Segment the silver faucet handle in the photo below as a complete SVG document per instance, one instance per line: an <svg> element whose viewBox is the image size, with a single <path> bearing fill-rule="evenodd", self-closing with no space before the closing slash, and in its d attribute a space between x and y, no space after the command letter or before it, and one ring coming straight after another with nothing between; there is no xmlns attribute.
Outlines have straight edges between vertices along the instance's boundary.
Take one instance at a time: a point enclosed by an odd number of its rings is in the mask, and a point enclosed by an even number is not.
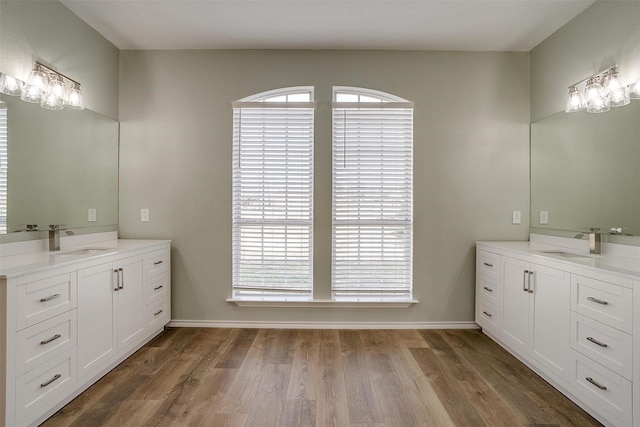
<svg viewBox="0 0 640 427"><path fill-rule="evenodd" d="M61 227L65 227L67 225L63 224L51 224L50 226L49 224L49 229L54 231L57 230L65 230Z"/></svg>
<svg viewBox="0 0 640 427"><path fill-rule="evenodd" d="M600 230L600 228L590 228L590 232L593 233L598 233Z"/></svg>

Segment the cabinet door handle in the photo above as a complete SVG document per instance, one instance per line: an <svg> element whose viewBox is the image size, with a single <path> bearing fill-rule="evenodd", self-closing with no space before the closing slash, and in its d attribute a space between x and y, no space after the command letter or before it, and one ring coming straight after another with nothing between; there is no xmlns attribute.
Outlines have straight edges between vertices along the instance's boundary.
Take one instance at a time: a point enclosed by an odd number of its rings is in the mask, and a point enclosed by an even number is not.
<svg viewBox="0 0 640 427"><path fill-rule="evenodd" d="M161 314L162 312L163 314L164 309L163 311L162 309L154 313L154 316L157 316Z"/></svg>
<svg viewBox="0 0 640 427"><path fill-rule="evenodd" d="M608 303L609 302L605 301L592 297L587 297L587 301L588 300L601 305L608 305Z"/></svg>
<svg viewBox="0 0 640 427"><path fill-rule="evenodd" d="M528 290L526 286L526 283L529 271L528 270L524 270L523 275L523 290L524 292L528 292Z"/></svg>
<svg viewBox="0 0 640 427"><path fill-rule="evenodd" d="M528 291L529 293L533 293L533 291L531 287L531 276L533 276L534 272L535 271L529 271L528 274Z"/></svg>
<svg viewBox="0 0 640 427"><path fill-rule="evenodd" d="M40 302L46 302L60 297L62 295L58 294L56 294L43 298L40 299Z"/></svg>
<svg viewBox="0 0 640 427"><path fill-rule="evenodd" d="M156 291L164 287L162 286L164 285L159 285L161 286L154 287L155 292Z"/></svg>
<svg viewBox="0 0 640 427"><path fill-rule="evenodd" d="M60 334L55 334L54 336L48 339L41 341L40 342L41 345L45 345L62 337L61 336Z"/></svg>
<svg viewBox="0 0 640 427"><path fill-rule="evenodd" d="M594 380L590 377L586 377L585 379L589 382L594 385L601 390L607 390L607 387L600 384Z"/></svg>
<svg viewBox="0 0 640 427"><path fill-rule="evenodd" d="M116 278L116 285L114 289L114 291L119 291L120 287L120 278L119 274L118 269L114 269L114 271Z"/></svg>
<svg viewBox="0 0 640 427"><path fill-rule="evenodd" d="M485 266L492 267L493 267L493 264L485 262L483 263Z"/></svg>
<svg viewBox="0 0 640 427"><path fill-rule="evenodd" d="M587 337L586 339L591 342L601 347L606 348L608 347L608 345L597 340L592 337Z"/></svg>
<svg viewBox="0 0 640 427"><path fill-rule="evenodd" d="M483 311L483 315L484 314L489 317L492 318L492 314L489 313L485 311Z"/></svg>
<svg viewBox="0 0 640 427"><path fill-rule="evenodd" d="M159 265L163 263L163 261L162 260L154 262L154 265Z"/></svg>
<svg viewBox="0 0 640 427"><path fill-rule="evenodd" d="M49 380L45 382L40 384L40 387L44 388L45 387L46 387L52 383L60 378L61 378L61 374L56 374L54 377Z"/></svg>
<svg viewBox="0 0 640 427"><path fill-rule="evenodd" d="M489 292L493 292L493 291L492 289L485 286L485 287L482 288Z"/></svg>
<svg viewBox="0 0 640 427"><path fill-rule="evenodd" d="M121 277L120 284L119 290L120 288L120 290L124 289L124 273L123 268L119 268L118 270Z"/></svg>

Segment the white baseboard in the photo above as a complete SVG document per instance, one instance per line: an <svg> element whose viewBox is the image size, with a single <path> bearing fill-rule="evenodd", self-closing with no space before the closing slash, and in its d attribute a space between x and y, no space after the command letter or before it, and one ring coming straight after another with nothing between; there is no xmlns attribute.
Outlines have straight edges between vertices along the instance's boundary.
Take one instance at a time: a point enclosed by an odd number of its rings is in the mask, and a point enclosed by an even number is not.
<svg viewBox="0 0 640 427"><path fill-rule="evenodd" d="M192 327L215 328L253 328L276 329L479 329L479 326L474 322L393 322L292 322L284 321L274 322L252 321L220 321L198 320L184 320L174 319L166 326L173 327Z"/></svg>

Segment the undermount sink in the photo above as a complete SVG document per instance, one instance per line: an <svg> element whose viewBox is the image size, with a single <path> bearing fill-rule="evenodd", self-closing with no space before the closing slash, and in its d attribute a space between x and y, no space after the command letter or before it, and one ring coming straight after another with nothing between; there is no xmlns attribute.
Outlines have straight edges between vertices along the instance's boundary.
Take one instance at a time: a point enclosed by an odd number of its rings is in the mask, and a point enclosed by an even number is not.
<svg viewBox="0 0 640 427"><path fill-rule="evenodd" d="M563 251L556 250L553 250L549 251L542 251L540 252L547 255L556 256L557 256L565 258L584 259L588 259L593 258L589 255L572 253Z"/></svg>
<svg viewBox="0 0 640 427"><path fill-rule="evenodd" d="M85 248L84 249L80 249L73 251L60 253L54 255L58 256L75 256L94 255L108 250L108 248Z"/></svg>

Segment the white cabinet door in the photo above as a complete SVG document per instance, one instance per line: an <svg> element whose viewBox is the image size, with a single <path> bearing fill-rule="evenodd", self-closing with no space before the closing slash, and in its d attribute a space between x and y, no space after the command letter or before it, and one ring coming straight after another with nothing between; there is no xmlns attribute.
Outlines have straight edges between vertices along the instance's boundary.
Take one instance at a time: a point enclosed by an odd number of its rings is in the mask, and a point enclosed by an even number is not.
<svg viewBox="0 0 640 427"><path fill-rule="evenodd" d="M115 292L116 282L112 262L78 271L78 377L80 378L98 368L115 356L117 349L115 320L114 316Z"/></svg>
<svg viewBox="0 0 640 427"><path fill-rule="evenodd" d="M144 302L143 263L142 257L133 257L131 258L122 260L116 263L116 267L118 278L118 290L116 293L116 314L117 330L118 352L133 344L144 335L144 321L145 317Z"/></svg>
<svg viewBox="0 0 640 427"><path fill-rule="evenodd" d="M531 350L534 358L548 370L568 383L570 382L571 356L570 338L571 334L570 298L571 280L570 273L563 271L534 264L531 269L533 273L530 286L533 305L532 312Z"/></svg>
<svg viewBox="0 0 640 427"><path fill-rule="evenodd" d="M521 260L502 256L503 289L502 320L502 337L507 344L520 353L525 354L528 348L530 329L530 295L528 288L530 281L529 273L530 269L529 264Z"/></svg>

